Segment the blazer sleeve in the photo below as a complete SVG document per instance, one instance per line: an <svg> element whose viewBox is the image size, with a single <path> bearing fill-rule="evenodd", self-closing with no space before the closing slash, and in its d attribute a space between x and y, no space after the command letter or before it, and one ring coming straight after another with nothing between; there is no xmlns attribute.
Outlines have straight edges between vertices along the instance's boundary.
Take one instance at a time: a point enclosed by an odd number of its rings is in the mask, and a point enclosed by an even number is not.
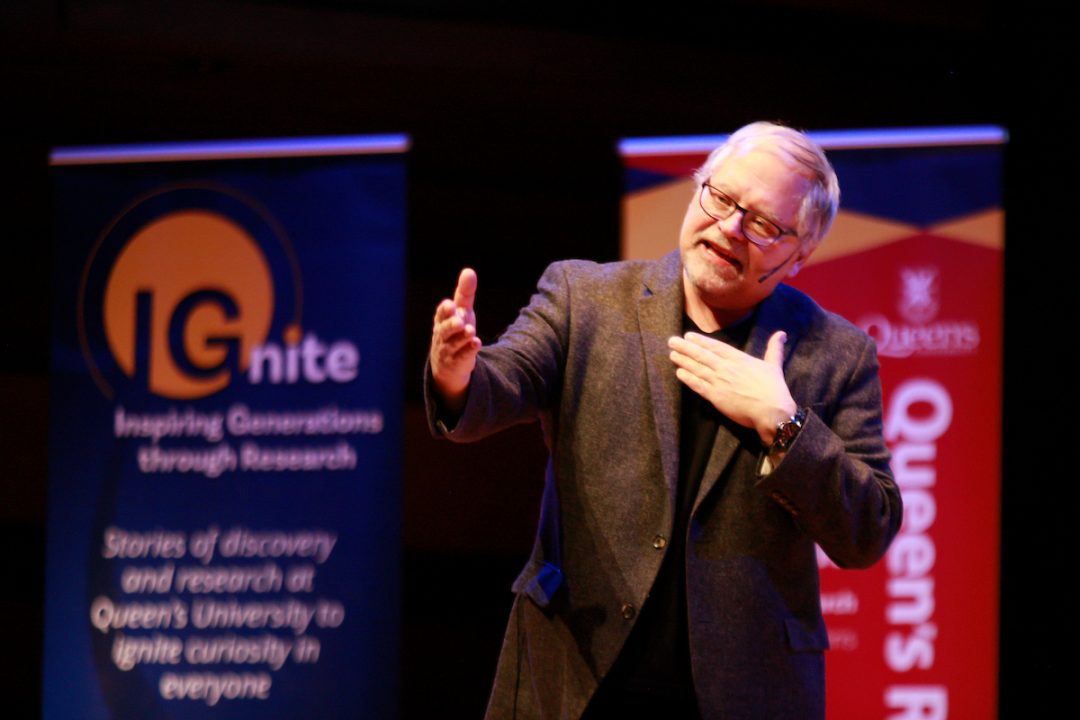
<svg viewBox="0 0 1080 720"><path fill-rule="evenodd" d="M478 354L476 366L471 376L465 405L458 419L444 417L433 388L430 361L425 365L424 396L429 427L434 434L458 442L468 442L479 439L512 425L536 420L556 402L565 362L570 310L570 286L567 276L567 263L561 262L547 267L529 303L493 345L483 347Z"/></svg>
<svg viewBox="0 0 1080 720"><path fill-rule="evenodd" d="M873 341L868 336L834 405L811 405L805 425L779 465L769 474L759 479L759 486L783 506L836 564L842 567L865 568L882 558L902 522L902 498L889 466L889 452L882 435L882 403L876 351ZM831 416L827 423L821 413Z"/></svg>

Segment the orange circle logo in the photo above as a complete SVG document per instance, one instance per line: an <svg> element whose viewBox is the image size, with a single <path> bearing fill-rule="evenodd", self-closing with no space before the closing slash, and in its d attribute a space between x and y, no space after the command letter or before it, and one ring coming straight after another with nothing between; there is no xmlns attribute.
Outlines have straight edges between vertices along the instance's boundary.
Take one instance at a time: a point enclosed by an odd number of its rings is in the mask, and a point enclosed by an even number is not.
<svg viewBox="0 0 1080 720"><path fill-rule="evenodd" d="M262 358L256 381L268 373L267 382L292 382L297 358L320 371L321 351L339 376L343 359L302 330L302 283L296 255L282 225L255 199L225 184L210 182L182 182L156 188L134 199L103 228L85 262L79 288L77 313L80 348L91 375L106 398L141 391L172 400L193 400L221 392L252 367L252 357ZM271 334L284 338L285 346L266 342Z"/></svg>
<svg viewBox="0 0 1080 720"><path fill-rule="evenodd" d="M267 338L273 314L274 294L269 266L254 239L240 226L223 215L203 210L185 210L162 216L135 233L116 259L106 284L103 308L104 327L109 348L123 372L131 378L145 373L149 391L172 399L192 399L215 393L229 384L233 368L245 369L250 349Z"/></svg>

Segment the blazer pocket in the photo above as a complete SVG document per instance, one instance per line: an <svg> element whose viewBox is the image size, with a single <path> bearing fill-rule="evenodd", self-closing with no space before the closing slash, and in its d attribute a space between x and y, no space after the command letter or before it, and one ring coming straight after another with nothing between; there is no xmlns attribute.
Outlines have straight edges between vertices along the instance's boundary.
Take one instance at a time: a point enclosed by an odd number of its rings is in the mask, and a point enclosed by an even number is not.
<svg viewBox="0 0 1080 720"><path fill-rule="evenodd" d="M514 592L527 595L541 608L546 608L563 582L563 574L558 566L544 561L536 560L530 560L514 582L511 588Z"/></svg>
<svg viewBox="0 0 1080 720"><path fill-rule="evenodd" d="M789 617L784 620L789 648L794 652L821 652L829 649L829 640L824 622L819 622L814 630L808 630L804 624L796 618Z"/></svg>

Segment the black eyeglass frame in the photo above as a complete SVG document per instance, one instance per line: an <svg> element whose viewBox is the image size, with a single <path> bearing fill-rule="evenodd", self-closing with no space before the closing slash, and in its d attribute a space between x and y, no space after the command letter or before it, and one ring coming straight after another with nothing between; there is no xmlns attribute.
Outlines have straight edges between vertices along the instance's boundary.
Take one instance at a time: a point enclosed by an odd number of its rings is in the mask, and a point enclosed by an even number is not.
<svg viewBox="0 0 1080 720"><path fill-rule="evenodd" d="M727 194L711 185L706 181L701 184L701 191L699 195L699 204L703 212L715 220L724 221L737 211L741 212L740 228L744 237L750 242L762 248L767 248L786 236L799 237L798 233L784 228L780 224L761 214L743 207L737 203ZM766 240L755 239L747 230L747 217L759 218L780 231L776 236ZM725 199L733 206L731 212L721 217L714 214L706 208L705 195L708 191Z"/></svg>

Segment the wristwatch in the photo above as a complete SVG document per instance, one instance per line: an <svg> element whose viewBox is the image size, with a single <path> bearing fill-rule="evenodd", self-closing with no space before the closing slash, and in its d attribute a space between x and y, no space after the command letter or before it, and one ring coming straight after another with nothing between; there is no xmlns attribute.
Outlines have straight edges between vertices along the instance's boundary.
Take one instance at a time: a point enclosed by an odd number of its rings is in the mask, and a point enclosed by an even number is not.
<svg viewBox="0 0 1080 720"><path fill-rule="evenodd" d="M773 442L769 449L769 455L786 452L793 443L805 423L807 415L807 409L801 406L790 419L782 421L778 424Z"/></svg>

